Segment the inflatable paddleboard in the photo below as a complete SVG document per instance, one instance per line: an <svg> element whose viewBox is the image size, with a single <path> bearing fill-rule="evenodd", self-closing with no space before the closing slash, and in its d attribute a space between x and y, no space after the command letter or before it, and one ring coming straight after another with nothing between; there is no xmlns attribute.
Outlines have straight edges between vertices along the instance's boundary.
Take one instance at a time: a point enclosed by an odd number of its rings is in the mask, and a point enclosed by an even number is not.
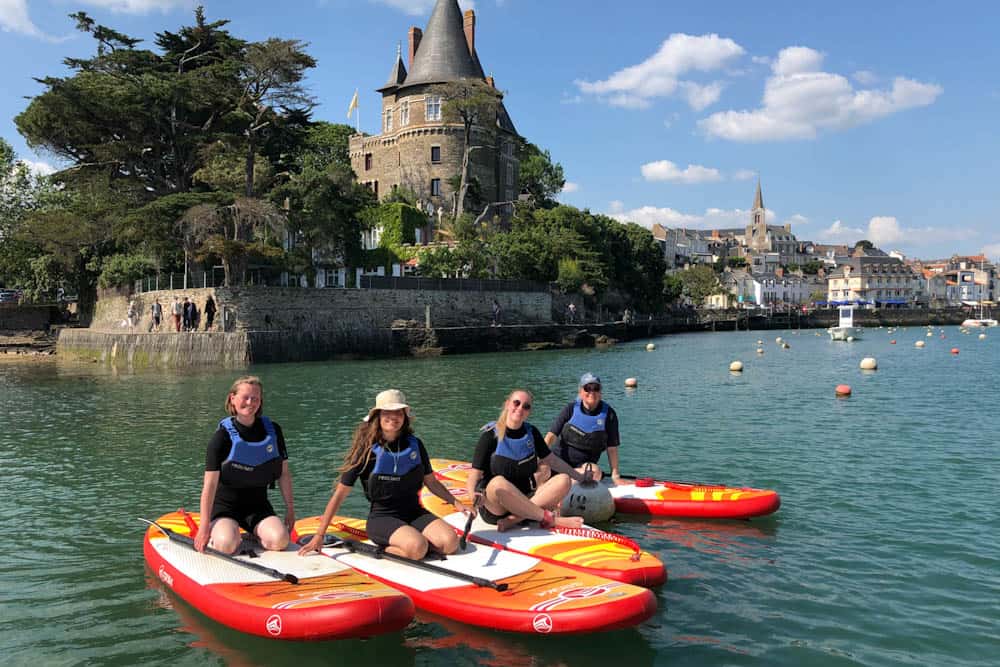
<svg viewBox="0 0 1000 667"><path fill-rule="evenodd" d="M650 590L557 565L531 556L471 542L464 551L449 555L442 560L403 562L334 546L323 548L323 556L309 556L308 560L333 560L365 573L407 594L420 609L467 624L503 631L542 634L586 633L630 627L645 621L656 611L656 599ZM326 533L337 539L364 540L365 521L335 516ZM296 530L301 537L313 535L318 527L319 516L296 522ZM475 577L482 585L471 582Z"/></svg>
<svg viewBox="0 0 1000 667"><path fill-rule="evenodd" d="M628 484L615 485L608 477L601 481L607 486L614 500L616 512L627 514L647 514L659 516L699 518L744 519L771 514L780 507L780 497L776 491L750 488L734 488L721 485L700 485L667 481L656 481L651 478L637 479ZM445 459L432 459L432 466L438 479L452 479L463 483L471 463Z"/></svg>
<svg viewBox="0 0 1000 667"><path fill-rule="evenodd" d="M554 563L614 580L647 587L662 585L667 579L666 568L660 560L630 540L586 526L582 529L542 529L534 522L524 522L510 530L502 532L476 515L469 534L469 539L478 543L513 551ZM421 502L429 511L442 518L460 533L464 532L467 517L425 489L421 493ZM438 478L453 495L471 505L464 483L445 477Z"/></svg>
<svg viewBox="0 0 1000 667"><path fill-rule="evenodd" d="M402 593L350 568L347 564L327 558L305 558L298 556L295 544L281 552L257 549L257 557L235 556L258 569L251 569L220 557L196 552L189 546L169 538L154 526L149 526L142 546L147 564L163 583L187 602L214 620L240 631L265 637L290 640L322 640L366 637L400 630L410 623L415 612L413 603ZM155 523L183 537L190 538L190 531L181 513L174 512L160 517ZM260 572L269 568L284 574L298 584Z"/></svg>

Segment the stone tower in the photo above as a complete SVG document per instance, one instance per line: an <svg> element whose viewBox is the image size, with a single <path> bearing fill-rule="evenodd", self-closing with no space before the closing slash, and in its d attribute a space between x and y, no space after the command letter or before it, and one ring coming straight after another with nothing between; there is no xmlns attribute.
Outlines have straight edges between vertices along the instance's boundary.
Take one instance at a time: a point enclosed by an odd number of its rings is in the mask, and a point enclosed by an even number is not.
<svg viewBox="0 0 1000 667"><path fill-rule="evenodd" d="M462 124L445 122L442 112L443 99L435 91L435 86L465 79L480 80L495 88L492 76L486 78L475 48L476 17L472 9L462 13L456 0L437 0L425 31L413 26L408 33L408 69L399 48L387 82L376 91L382 94L381 135L358 134L349 139L350 162L360 183L368 184L381 199L400 186L410 189L420 198L425 210L450 215L455 207L455 193L448 181L460 174L463 150ZM515 147L517 133L501 101L495 120L495 132L477 132L480 143L489 142L472 153L470 175L478 181L481 197L486 203L516 200L519 167Z"/></svg>
<svg viewBox="0 0 1000 667"><path fill-rule="evenodd" d="M757 187L751 212L751 220L745 229L746 245L752 253L768 252L772 251L769 231L766 222L765 209L762 200L762 194L760 180L758 179Z"/></svg>

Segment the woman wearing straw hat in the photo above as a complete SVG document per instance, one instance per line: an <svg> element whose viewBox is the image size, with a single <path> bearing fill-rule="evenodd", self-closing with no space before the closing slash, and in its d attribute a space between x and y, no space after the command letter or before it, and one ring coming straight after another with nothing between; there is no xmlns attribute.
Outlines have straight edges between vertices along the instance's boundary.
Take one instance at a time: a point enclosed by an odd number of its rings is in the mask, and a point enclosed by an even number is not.
<svg viewBox="0 0 1000 667"><path fill-rule="evenodd" d="M385 547L387 552L413 559L422 559L431 547L443 554L453 553L458 547L458 536L452 527L423 508L419 501L420 490L424 486L460 511L469 512L435 477L424 444L413 435L410 420L410 409L403 392L391 388L378 394L373 407L354 433L351 447L340 470L341 476L329 501L313 538L298 551L302 555L321 549L327 527L359 478L371 505L365 531L373 542Z"/></svg>

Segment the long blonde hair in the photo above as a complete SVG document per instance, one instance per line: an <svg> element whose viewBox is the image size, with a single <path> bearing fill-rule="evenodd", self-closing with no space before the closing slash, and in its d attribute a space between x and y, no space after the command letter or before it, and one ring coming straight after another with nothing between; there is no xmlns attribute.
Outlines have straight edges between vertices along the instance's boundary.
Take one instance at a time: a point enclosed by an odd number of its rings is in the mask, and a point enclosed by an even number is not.
<svg viewBox="0 0 1000 667"><path fill-rule="evenodd" d="M504 438L507 426L506 421L508 413L508 405L514 394L519 392L527 394L531 402L535 402L533 395L529 390L521 388L516 388L510 392L505 400L501 411L496 421L495 429L498 443Z"/></svg>
<svg viewBox="0 0 1000 667"><path fill-rule="evenodd" d="M224 409L231 416L236 416L237 412L231 401L237 392L240 385L246 384L258 387L260 391L261 400L254 417L258 417L262 414L263 406L263 388L261 380L258 376L241 376L234 381L226 397Z"/></svg>
<svg viewBox="0 0 1000 667"><path fill-rule="evenodd" d="M365 467L372 456L372 449L375 444L383 441L384 435L381 428L380 421L381 410L374 410L369 419L360 423L353 434L351 446L345 457L343 465L339 468L339 472L343 473L358 466ZM404 410L404 420L399 432L399 438L405 438L413 433L409 414Z"/></svg>

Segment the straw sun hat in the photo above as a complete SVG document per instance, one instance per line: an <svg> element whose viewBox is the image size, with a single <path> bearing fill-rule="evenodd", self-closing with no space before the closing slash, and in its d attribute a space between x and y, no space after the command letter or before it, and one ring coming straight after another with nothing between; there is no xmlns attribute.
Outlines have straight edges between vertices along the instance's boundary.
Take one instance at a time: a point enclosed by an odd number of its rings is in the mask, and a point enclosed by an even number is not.
<svg viewBox="0 0 1000 667"><path fill-rule="evenodd" d="M395 389L389 389L379 393L376 397L374 406L369 410L368 414L364 419L367 423L377 411L384 410L405 410L408 417L410 413L410 407L406 401L405 395L402 391Z"/></svg>

